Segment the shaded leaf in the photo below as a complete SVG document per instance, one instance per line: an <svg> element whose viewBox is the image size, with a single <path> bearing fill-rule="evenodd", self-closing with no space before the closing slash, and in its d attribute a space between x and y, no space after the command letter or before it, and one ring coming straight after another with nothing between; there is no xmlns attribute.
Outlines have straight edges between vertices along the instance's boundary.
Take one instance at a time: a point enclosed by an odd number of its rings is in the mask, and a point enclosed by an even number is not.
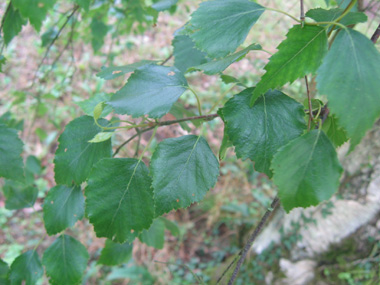
<svg viewBox="0 0 380 285"><path fill-rule="evenodd" d="M171 8L175 5L177 4L178 0L159 0L157 1L153 1L154 3L151 7L156 10L159 11L169 10Z"/></svg>
<svg viewBox="0 0 380 285"><path fill-rule="evenodd" d="M229 66L233 63L238 61L245 57L248 52L252 50L258 50L262 49L260 45L256 44L252 44L246 48L234 54L227 56L223 58L214 60L201 65L195 66L189 69L188 71L199 70L203 70L204 74L211 75L219 73L223 71Z"/></svg>
<svg viewBox="0 0 380 285"><path fill-rule="evenodd" d="M255 169L260 172L264 172L271 178L272 172L270 169L272 159L279 148L301 135L306 128L303 106L293 99L279 91L276 90L268 92L257 99L253 107L249 106L250 99L253 89L249 88L240 93L229 100L222 109L227 133L234 146L238 158L246 159L248 158L255 162Z"/></svg>
<svg viewBox="0 0 380 285"><path fill-rule="evenodd" d="M108 32L109 27L100 19L93 17L92 20L90 27L91 27L92 37L91 44L92 42L92 47L94 51L95 52L99 51L101 47L102 47L104 43L104 39Z"/></svg>
<svg viewBox="0 0 380 285"><path fill-rule="evenodd" d="M163 217L159 217L158 219L162 220L165 225L165 228L170 231L173 236L178 237L179 237L180 233L180 230L176 222L169 220L168 219Z"/></svg>
<svg viewBox="0 0 380 285"><path fill-rule="evenodd" d="M4 125L0 125L0 177L2 177L18 181L24 181L23 161L21 155L23 148L23 142L19 138L15 129L8 127Z"/></svg>
<svg viewBox="0 0 380 285"><path fill-rule="evenodd" d="M31 185L26 185L22 183L15 181L10 180L6 180L5 184L3 187L3 192L6 199L5 204L5 208L11 210L33 207L34 204L37 198L38 193L38 189Z"/></svg>
<svg viewBox="0 0 380 285"><path fill-rule="evenodd" d="M188 35L195 41L197 47L207 52L210 57L215 58L223 57L236 50L244 41L249 31L264 11L265 8L251 1L245 0L215 0L201 3L199 7L192 15L190 23L195 32Z"/></svg>
<svg viewBox="0 0 380 285"><path fill-rule="evenodd" d="M132 281L141 282L146 282L146 284L151 284L155 283L153 278L145 267L139 266L129 266L131 267L113 268L111 273L107 276L106 280L111 281L111 280L122 279L128 279Z"/></svg>
<svg viewBox="0 0 380 285"><path fill-rule="evenodd" d="M9 280L8 276L9 268L8 264L4 262L4 261L0 259L0 284L7 285L10 283Z"/></svg>
<svg viewBox="0 0 380 285"><path fill-rule="evenodd" d="M161 66L155 65L148 65L139 68L132 74L124 87L116 93L112 97L108 104L112 106L116 113L132 115L134 117L138 117L144 115L148 115L153 118L159 118L169 112L172 106L177 100L186 90L188 86L186 79L178 69L174 67Z"/></svg>
<svg viewBox="0 0 380 285"><path fill-rule="evenodd" d="M345 130L341 127L340 127L336 117L329 115L323 124L323 128L322 128L325 132L326 134L334 145L335 147L339 147L340 146L348 140L347 134Z"/></svg>
<svg viewBox="0 0 380 285"><path fill-rule="evenodd" d="M173 46L173 54L175 59L174 66L178 68L181 72L185 73L189 68L195 66L205 63L209 61L205 52L203 52L196 48L194 43L189 36L183 35L178 35L174 37L172 44Z"/></svg>
<svg viewBox="0 0 380 285"><path fill-rule="evenodd" d="M111 98L111 94L101 93L99 93L94 96L93 96L88 99L83 101L77 102L76 103L87 115L92 116L93 116L93 112L95 108L99 103L109 101ZM113 108L109 107L111 106L105 105L100 116L100 117L104 117L111 113Z"/></svg>
<svg viewBox="0 0 380 285"><path fill-rule="evenodd" d="M85 247L78 241L72 237L67 235L61 235L45 250L42 262L46 269L46 273L50 278L50 283L68 285L80 284L85 269L86 269L89 258L89 255Z"/></svg>
<svg viewBox="0 0 380 285"><path fill-rule="evenodd" d="M104 159L95 165L91 174L85 192L86 198L86 214L93 225L97 236L100 237L106 237L120 243L127 241L131 242L130 237L135 238L129 233L137 233L148 228L152 222L154 213L153 194L150 186L151 182L148 169L143 162L135 159L125 158L114 158L110 159Z"/></svg>
<svg viewBox="0 0 380 285"><path fill-rule="evenodd" d="M94 144L89 142L97 133L101 132L101 128L96 125L93 118L88 116L82 116L72 121L68 124L58 140L59 146L56 152L54 161L55 165L55 180L57 184L59 184L71 186L73 182L78 185L86 180L94 164L101 159L106 157L110 157L112 152L111 141L109 140L99 143ZM98 123L104 126L109 122L101 118Z"/></svg>
<svg viewBox="0 0 380 285"><path fill-rule="evenodd" d="M301 25L297 25L290 29L285 40L277 47L278 52L271 57L269 62L265 67L266 72L263 76L253 92L251 103L252 106L256 99L270 89L274 89L280 87L289 82L291 83L295 80L304 76L310 73L315 73L322 61L327 51L327 36L324 28L316 26L306 26L302 28Z"/></svg>
<svg viewBox="0 0 380 285"><path fill-rule="evenodd" d="M83 9L87 12L89 11L90 5L92 0L74 0L75 4L76 3Z"/></svg>
<svg viewBox="0 0 380 285"><path fill-rule="evenodd" d="M140 241L148 245L157 249L163 249L165 240L165 224L163 220L159 219L155 219L152 224L148 230L144 230L139 237Z"/></svg>
<svg viewBox="0 0 380 285"><path fill-rule="evenodd" d="M33 155L29 155L27 158L25 166L26 169L32 173L36 175L40 175L42 172L42 168L40 160L35 156Z"/></svg>
<svg viewBox="0 0 380 285"><path fill-rule="evenodd" d="M0 72L3 72L3 65L5 65L7 60L6 59L3 55L0 55Z"/></svg>
<svg viewBox="0 0 380 285"><path fill-rule="evenodd" d="M319 69L317 73L317 87L320 93L328 96L329 106L330 111L334 114L343 128L347 131L348 135L351 139L351 150L357 145L365 134L367 130L371 128L375 121L380 115L380 54L371 41L359 32L349 29L341 31L336 38L331 48Z"/></svg>
<svg viewBox="0 0 380 285"><path fill-rule="evenodd" d="M133 244L129 243L124 243L122 244L113 242L112 240L107 239L98 261L98 264L101 264L110 266L119 265L125 263L126 263L132 258L132 254Z"/></svg>
<svg viewBox="0 0 380 285"><path fill-rule="evenodd" d="M84 197L81 190L80 186L75 186L69 187L61 185L58 185L50 189L44 201L43 207L43 211L44 223L46 230L49 235L53 235L58 233L68 228L73 226L77 221L82 219L84 215Z"/></svg>
<svg viewBox="0 0 380 285"><path fill-rule="evenodd" d="M13 262L10 268L9 277L11 284L22 284L31 285L36 283L42 276L44 271L39 257L36 251L32 250L29 250L16 258Z"/></svg>
<svg viewBox="0 0 380 285"><path fill-rule="evenodd" d="M44 47L48 46L54 39L58 34L58 29L55 27L53 27L49 29L43 34L42 33L41 40L41 46Z"/></svg>
<svg viewBox="0 0 380 285"><path fill-rule="evenodd" d="M153 183L156 217L175 209L189 207L192 203L201 201L209 189L215 185L219 172L219 164L205 139L201 136L189 135L176 138L172 138L162 141L157 147L151 161L151 171L153 178Z"/></svg>
<svg viewBox="0 0 380 285"><path fill-rule="evenodd" d="M293 140L288 144L279 150L279 151L274 157L272 163L272 167L274 174L273 180L279 188L278 194L284 208L287 212L296 207L306 207L319 204L321 202L330 198L336 191L339 185L339 179L342 172L342 168L338 160L335 149L330 141L323 131L319 130L313 130L300 137Z"/></svg>
<svg viewBox="0 0 380 285"><path fill-rule="evenodd" d="M317 22L333 22L344 13L344 9L338 8L330 9L328 10L320 8L315 8L317 9L312 9L308 11L305 15L310 18L311 18ZM350 12L344 16L340 21L339 23L340 23L347 26L359 23L362 23L367 21L367 17L364 13L360 12Z"/></svg>
<svg viewBox="0 0 380 285"><path fill-rule="evenodd" d="M100 72L96 74L96 76L106 80L110 80L134 71L138 68L147 65L155 63L157 61L145 60L141 60L143 61L136 62L128 65L120 66L113 66L105 68L103 68Z"/></svg>
<svg viewBox="0 0 380 285"><path fill-rule="evenodd" d="M4 20L3 21L3 29L4 41L5 45L8 45L13 38L22 30L22 26L27 24L27 20L23 19L19 11L11 4L9 7L9 10Z"/></svg>

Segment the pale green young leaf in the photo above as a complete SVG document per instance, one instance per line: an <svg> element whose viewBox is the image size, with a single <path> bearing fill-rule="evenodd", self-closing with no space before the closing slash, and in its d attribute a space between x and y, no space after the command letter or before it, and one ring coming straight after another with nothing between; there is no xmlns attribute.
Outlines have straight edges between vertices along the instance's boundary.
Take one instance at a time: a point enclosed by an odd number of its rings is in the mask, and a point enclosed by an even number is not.
<svg viewBox="0 0 380 285"><path fill-rule="evenodd" d="M344 10L345 9L337 8L330 9L328 10L320 8L315 8L317 9L312 9L306 12L305 16L311 18L317 22L332 22L334 21L343 14ZM339 22L340 23L346 26L351 25L357 24L358 23L362 23L367 21L367 17L365 13L359 12L350 12L344 16Z"/></svg>
<svg viewBox="0 0 380 285"><path fill-rule="evenodd" d="M49 235L53 235L58 233L68 228L73 226L77 221L82 219L84 215L84 197L81 190L80 186L75 186L69 187L62 185L58 185L50 189L44 201L43 208L43 213L44 223L46 230Z"/></svg>
<svg viewBox="0 0 380 285"><path fill-rule="evenodd" d="M270 169L272 159L280 147L284 146L290 141L301 135L306 128L303 106L293 99L277 90L267 92L265 95L261 95L256 101L253 107L249 106L251 95L254 88L249 88L240 93L229 100L222 109L227 132L229 138L235 147L235 151L238 158L246 159L248 158L255 162L255 169L260 172L264 172L271 178L272 172Z"/></svg>
<svg viewBox="0 0 380 285"><path fill-rule="evenodd" d="M42 261L46 269L46 273L50 278L50 283L54 284L71 285L80 284L85 269L86 269L89 258L89 255L86 249L79 241L68 235L61 235L45 250Z"/></svg>
<svg viewBox="0 0 380 285"><path fill-rule="evenodd" d="M330 111L335 115L341 125L346 131L351 140L350 146L351 150L361 141L367 130L371 128L380 115L380 53L369 39L360 33L351 29L348 29L340 31L326 57L317 72L317 88L321 94L328 96L329 106Z"/></svg>
<svg viewBox="0 0 380 285"><path fill-rule="evenodd" d="M201 136L189 135L176 138L166 139L160 143L152 157L151 164L151 171L153 178L153 183L156 217L175 209L189 207L192 203L201 201L209 189L215 185L219 172L219 164L205 139Z"/></svg>
<svg viewBox="0 0 380 285"><path fill-rule="evenodd" d="M55 167L55 180L57 184L71 186L73 182L78 185L86 180L94 164L101 159L107 157L111 157L112 149L110 140L95 144L89 142L97 133L101 132L101 128L95 124L93 117L87 116L82 116L72 121L66 126L64 131L58 139L59 145L54 159ZM101 119L97 122L104 126L108 124L108 121Z"/></svg>
<svg viewBox="0 0 380 285"><path fill-rule="evenodd" d="M86 100L78 102L74 102L85 112L86 115L93 116L94 114L94 110L97 105L102 102L105 102L110 100L112 94L100 93L99 93L95 95ZM112 108L110 106L106 105L103 108L101 115L98 117L104 117L111 113L112 112Z"/></svg>
<svg viewBox="0 0 380 285"><path fill-rule="evenodd" d="M148 65L139 68L131 75L126 85L112 96L111 100L107 103L113 107L116 113L132 115L134 117L138 117L144 115L148 115L153 118L160 118L170 111L171 107L186 90L188 86L186 79L183 75L177 68L164 66L152 65Z"/></svg>
<svg viewBox="0 0 380 285"><path fill-rule="evenodd" d="M322 130L313 130L291 141L287 145L280 149L273 159L272 163L272 167L274 174L273 179L279 190L278 195L284 208L287 212L297 207L306 207L319 204L321 202L328 199L337 191L339 184L339 179L342 172L342 168L338 160L335 148Z"/></svg>
<svg viewBox="0 0 380 285"><path fill-rule="evenodd" d="M165 240L165 225L164 221L158 218L159 219L155 219L149 229L143 231L139 237L139 238L141 242L146 244L157 249L163 249Z"/></svg>
<svg viewBox="0 0 380 285"><path fill-rule="evenodd" d="M4 185L2 188L5 198L5 208L11 210L15 210L25 208L33 207L38 195L38 190L35 186L31 185L27 185L18 181L6 180Z"/></svg>
<svg viewBox="0 0 380 285"><path fill-rule="evenodd" d="M98 264L101 264L111 266L120 265L124 263L126 263L132 258L132 254L133 244L131 243L126 243L128 242L122 244L113 242L112 240L107 239L105 245L106 246L102 249L101 254L98 261Z"/></svg>
<svg viewBox="0 0 380 285"><path fill-rule="evenodd" d="M91 143L98 143L103 142L108 140L112 137L113 133L114 132L101 132L97 134L90 140L88 141Z"/></svg>
<svg viewBox="0 0 380 285"><path fill-rule="evenodd" d="M324 28L316 26L305 26L297 25L290 29L285 40L277 47L278 52L271 57L269 62L265 67L266 72L263 76L253 92L250 104L252 105L256 99L270 89L274 89L280 87L289 82L291 83L295 80L304 76L310 73L314 74L320 65L327 51L327 36Z"/></svg>
<svg viewBox="0 0 380 285"><path fill-rule="evenodd" d="M189 68L195 66L208 62L209 60L206 53L201 51L195 47L195 44L188 35L178 35L174 37L172 42L173 48L174 62L174 66L178 68L181 72L185 73Z"/></svg>
<svg viewBox="0 0 380 285"><path fill-rule="evenodd" d="M229 66L233 63L238 61L245 57L248 52L252 50L259 50L263 48L260 45L256 44L251 44L251 45L244 49L240 51L220 59L218 59L199 65L189 68L188 71L201 70L207 75L211 75L219 73L223 71Z"/></svg>
<svg viewBox="0 0 380 285"><path fill-rule="evenodd" d="M42 24L46 17L48 11L52 9L56 1L57 0L12 0L12 5L17 9L18 9L23 17L29 19L29 21L38 33L41 28Z"/></svg>
<svg viewBox="0 0 380 285"><path fill-rule="evenodd" d="M188 34L195 42L197 47L207 53L210 57L215 58L223 57L235 51L244 41L248 33L264 11L265 8L249 0L214 0L201 3L199 7L192 15L190 22L192 28L195 32Z"/></svg>
<svg viewBox="0 0 380 285"><path fill-rule="evenodd" d="M141 60L143 61L136 62L128 65L120 66L111 66L103 69L98 73L95 75L98 77L106 80L110 80L134 71L138 68L147 65L156 63L156 61L148 60Z"/></svg>
<svg viewBox="0 0 380 285"><path fill-rule="evenodd" d="M3 20L3 29L4 41L5 45L8 45L15 36L22 30L22 26L27 24L27 20L23 19L19 11L20 10L15 9L13 5L11 4L10 4L8 13L7 13L5 18Z"/></svg>
<svg viewBox="0 0 380 285"><path fill-rule="evenodd" d="M13 262L10 268L9 275L9 279L11 282L11 284L19 284L32 285L36 283L42 276L44 271L38 254L35 250L29 250L16 258Z"/></svg>
<svg viewBox="0 0 380 285"><path fill-rule="evenodd" d="M127 241L131 242L134 237L131 233L138 233L145 229L149 228L152 222L154 213L154 208L153 195L151 187L151 180L148 169L143 162L135 159L127 158L113 158L111 159L103 159L95 165L88 181L88 185L85 190L86 200L86 214L92 224L98 237L106 237L120 243Z"/></svg>
<svg viewBox="0 0 380 285"><path fill-rule="evenodd" d="M99 102L95 107L93 111L93 116L95 120L98 120L101 116L102 113L105 106L105 102Z"/></svg>
<svg viewBox="0 0 380 285"><path fill-rule="evenodd" d="M8 127L4 125L0 125L0 177L2 177L14 180L23 182L24 180L23 160L22 159L21 154L23 150L23 142L18 138L17 130Z"/></svg>
<svg viewBox="0 0 380 285"><path fill-rule="evenodd" d="M0 259L0 284L6 285L10 284L10 282L8 277L9 269L10 271L9 267L7 263Z"/></svg>

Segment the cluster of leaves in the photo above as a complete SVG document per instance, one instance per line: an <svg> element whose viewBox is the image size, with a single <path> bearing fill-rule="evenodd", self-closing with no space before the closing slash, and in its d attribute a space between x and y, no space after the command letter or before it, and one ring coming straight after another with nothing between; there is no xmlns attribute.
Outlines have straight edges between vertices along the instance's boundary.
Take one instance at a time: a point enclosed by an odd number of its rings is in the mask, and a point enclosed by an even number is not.
<svg viewBox="0 0 380 285"><path fill-rule="evenodd" d="M152 156L148 167L142 159L150 141L139 158L117 158L113 156L111 138L115 129L141 128L145 131L154 129L151 141L158 127L165 125L160 119L171 110L181 95L188 90L198 98L184 76L198 69L208 75L219 74L224 82L237 84L240 80L221 74L229 65L243 58L249 51L262 49L259 44L253 44L236 51L245 40L250 30L267 8L248 0L213 0L202 3L185 26L177 32L173 40L174 66L161 65L153 61L144 61L125 66L113 66L103 69L97 76L109 80L133 72L124 86L114 94L91 99L81 105L89 115L78 117L68 124L58 140L59 146L54 157L56 186L49 191L43 206L44 222L47 233L51 236L62 232L84 217L88 218L98 237L108 238L100 258L99 263L112 265L124 262L131 255L131 243L136 237L149 245L161 247L164 228L174 228L162 215L176 209L185 208L203 199L209 189L215 185L219 172L219 163L203 135L189 135L166 139L159 143ZM366 21L366 15L337 8L328 10L319 8L307 12L308 21L293 26L265 68L265 73L255 87L247 87L227 102L218 112L225 125L225 135L220 150L221 159L227 147L234 146L237 157L254 161L255 169L274 179L283 208L288 212L295 207L308 207L330 198L337 189L342 169L334 149L351 138L351 150L355 147L380 115L380 54L368 37L346 26ZM25 184L26 188L5 188L8 208L13 209L32 206L37 196L26 182L28 168L21 159L23 145L14 128L0 124L0 176ZM42 261L52 282L75 284L80 281L89 257L86 249L79 241L62 233L45 252ZM20 30L27 18L37 31L54 1L40 1L30 10L22 0L13 0L4 23L4 39L7 44ZM321 117L321 108L327 108L327 102L315 100L316 112L311 108L305 113L305 107L289 96L275 89L311 74L315 76L319 93L327 96L329 113ZM44 272L36 250L30 250L15 259L8 274L10 281L34 283ZM139 1L129 1L138 12L132 13L140 23L154 8L158 11L172 7L178 1L156 1L148 8ZM143 118L138 125L128 121L113 122L103 118L112 111L117 114ZM92 19L91 28L104 36L108 30L105 24L90 13ZM89 1L75 0L84 10L89 10ZM196 120L207 119L198 100L199 115ZM100 46L97 38L91 43L96 51ZM99 6L93 9L100 12L103 8L101 0Z"/></svg>

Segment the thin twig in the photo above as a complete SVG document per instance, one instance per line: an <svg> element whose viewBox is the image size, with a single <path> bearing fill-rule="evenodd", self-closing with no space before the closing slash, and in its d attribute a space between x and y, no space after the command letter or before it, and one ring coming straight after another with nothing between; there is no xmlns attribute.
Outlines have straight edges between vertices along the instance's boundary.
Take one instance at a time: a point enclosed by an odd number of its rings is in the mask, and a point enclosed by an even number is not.
<svg viewBox="0 0 380 285"><path fill-rule="evenodd" d="M268 219L269 219L279 204L279 198L276 196L272 202L270 207L266 212L260 221L258 225L250 237L248 241L243 249L239 254L240 255L240 259L238 261L234 271L228 283L228 285L232 285L236 278L239 272L240 268L248 253L251 248L253 243L263 228Z"/></svg>
<svg viewBox="0 0 380 285"><path fill-rule="evenodd" d="M375 44L379 38L380 36L380 23L379 25L375 31L371 38L371 41Z"/></svg>
<svg viewBox="0 0 380 285"><path fill-rule="evenodd" d="M0 30L0 34L1 34L3 30L3 26L6 18L9 12L11 7L12 1L10 1L8 5L1 21ZM2 53L5 45L5 42L3 41L0 48L0 54Z"/></svg>
<svg viewBox="0 0 380 285"><path fill-rule="evenodd" d="M135 151L134 157L138 157L138 154L141 141L141 136L142 138L139 128L135 128L137 135L138 133L138 138L136 146L136 150Z"/></svg>
<svg viewBox="0 0 380 285"><path fill-rule="evenodd" d="M304 1L302 0L300 0L300 16L301 24L302 28L304 26L305 18L304 5Z"/></svg>
<svg viewBox="0 0 380 285"><path fill-rule="evenodd" d="M312 106L311 98L310 94L308 81L307 76L305 76L305 80L307 93L308 103L309 112L308 129L310 132L311 124L311 123L314 118L313 119Z"/></svg>
<svg viewBox="0 0 380 285"><path fill-rule="evenodd" d="M165 64L173 57L173 53L171 54L160 64L161 66Z"/></svg>

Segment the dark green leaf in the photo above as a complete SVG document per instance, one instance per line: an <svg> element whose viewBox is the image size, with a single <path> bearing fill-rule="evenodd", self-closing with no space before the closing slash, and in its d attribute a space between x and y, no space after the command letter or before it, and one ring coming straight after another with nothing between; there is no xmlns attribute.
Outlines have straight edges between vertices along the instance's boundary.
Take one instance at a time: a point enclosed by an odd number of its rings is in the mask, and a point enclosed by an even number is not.
<svg viewBox="0 0 380 285"><path fill-rule="evenodd" d="M19 138L16 130L5 126L6 125L0 125L0 177L4 177L10 179L18 181L24 181L23 161L21 155L23 148L23 143Z"/></svg>
<svg viewBox="0 0 380 285"><path fill-rule="evenodd" d="M42 276L44 271L39 257L36 251L32 250L29 250L16 258L13 262L10 269L9 278L12 284L22 284L31 285L36 283Z"/></svg>
<svg viewBox="0 0 380 285"><path fill-rule="evenodd" d="M76 3L83 9L87 12L89 11L90 5L92 0L74 0L75 4Z"/></svg>
<svg viewBox="0 0 380 285"><path fill-rule="evenodd" d="M5 285L6 285L10 284L8 276L9 268L8 264L4 262L4 261L0 259L0 284Z"/></svg>
<svg viewBox="0 0 380 285"><path fill-rule="evenodd" d="M168 220L169 219L162 217L157 218L160 219L164 222L165 226L166 229L170 231L173 236L178 237L180 234L180 230L178 226L174 221Z"/></svg>
<svg viewBox="0 0 380 285"><path fill-rule="evenodd" d="M152 157L151 164L151 171L153 178L153 185L155 201L156 217L175 209L189 207L192 203L201 201L209 189L215 185L219 172L219 164L205 139L200 136L190 135L177 138L166 139L160 143Z"/></svg>
<svg viewBox="0 0 380 285"><path fill-rule="evenodd" d="M42 172L41 162L40 162L36 156L31 155L27 158L25 166L27 170L36 175L40 175Z"/></svg>
<svg viewBox="0 0 380 285"><path fill-rule="evenodd" d="M113 66L102 69L96 76L102 78L106 80L110 80L134 71L138 68L147 65L155 63L157 61L147 60L141 60L143 61L136 62L128 65L120 66Z"/></svg>
<svg viewBox="0 0 380 285"><path fill-rule="evenodd" d="M165 223L160 219L155 219L152 224L148 230L144 230L139 237L140 241L148 245L157 249L161 249L164 247L165 235Z"/></svg>
<svg viewBox="0 0 380 285"><path fill-rule="evenodd" d="M370 129L376 120L380 115L380 54L371 41L359 32L349 29L341 31L336 38L332 46L317 73L317 87L320 93L328 96L329 106L330 111L336 116L340 124L347 132L351 140L351 150L358 144L368 129Z"/></svg>
<svg viewBox="0 0 380 285"><path fill-rule="evenodd" d="M174 103L169 113L173 115L176 119L181 119L185 117L189 117L196 116L197 114L191 110L185 108L184 104L180 102L175 102L177 103ZM189 132L191 132L191 128L189 126L187 122L179 122L180 126L185 130ZM194 123L194 121L191 122ZM197 123L193 124L196 125L196 124Z"/></svg>
<svg viewBox="0 0 380 285"><path fill-rule="evenodd" d="M51 44L54 39L58 34L58 29L55 27L53 27L49 29L41 36L41 42L42 40L41 46L44 47L49 46L47 45Z"/></svg>
<svg viewBox="0 0 380 285"><path fill-rule="evenodd" d="M23 119L19 120L15 115L8 111L7 110L0 118L0 126L3 125L7 126L7 127L21 131L23 130L24 121Z"/></svg>
<svg viewBox="0 0 380 285"><path fill-rule="evenodd" d="M50 247L45 250L42 261L46 269L46 273L50 278L50 282L54 284L71 285L80 284L84 270L86 269L89 255L85 247L78 241L72 237L67 235L60 235Z"/></svg>
<svg viewBox="0 0 380 285"><path fill-rule="evenodd" d="M128 114L137 117L148 114L151 118L159 118L169 112L172 106L188 87L187 81L180 71L176 68L172 67L153 65L148 65L139 68L131 75L126 85L114 95L108 103L110 105L114 108L115 112L119 114Z"/></svg>
<svg viewBox="0 0 380 285"><path fill-rule="evenodd" d="M3 65L5 65L7 60L6 59L3 55L0 55L0 72L3 72Z"/></svg>
<svg viewBox="0 0 380 285"><path fill-rule="evenodd" d="M297 25L289 30L287 37L278 47L278 52L271 57L269 62L265 67L266 73L262 76L261 80L257 85L253 93L251 104L252 106L256 99L270 89L274 89L282 86L288 82L292 83L293 81L310 73L315 73L322 61L327 51L327 36L324 28L316 26L306 26L302 28L301 25Z"/></svg>
<svg viewBox="0 0 380 285"><path fill-rule="evenodd" d="M178 68L181 72L185 73L188 69L188 68L208 62L208 59L206 53L201 51L196 48L194 43L189 36L183 35L178 35L174 37L172 44L173 46L173 54L175 59L174 66Z"/></svg>
<svg viewBox="0 0 380 285"><path fill-rule="evenodd" d="M25 208L33 207L34 204L37 198L38 193L38 189L36 187L18 182L9 180L5 180L7 181L3 187L3 192L6 199L5 205L6 209L13 210Z"/></svg>
<svg viewBox="0 0 380 285"><path fill-rule="evenodd" d="M328 116L324 123L323 124L323 129L335 147L339 147L340 146L347 141L348 141L347 133L346 132L343 128L339 126L338 120L333 116Z"/></svg>
<svg viewBox="0 0 380 285"><path fill-rule="evenodd" d="M3 21L3 29L4 41L5 45L8 45L13 38L21 31L23 25L24 25L28 22L24 19L23 19L19 11L20 10L15 9L13 5L12 4L9 6L9 10L4 20Z"/></svg>
<svg viewBox="0 0 380 285"><path fill-rule="evenodd" d="M151 188L151 180L149 176L149 171L143 162L133 159L127 158L123 159L120 158L104 159L95 165L91 173L85 193L86 197L86 214L93 225L97 236L100 237L106 237L123 244L127 239L130 243L130 233L138 233L145 229L149 228L153 219L154 211L153 194Z"/></svg>
<svg viewBox="0 0 380 285"><path fill-rule="evenodd" d="M223 74L220 77L223 82L223 83L227 84L236 83L240 83L240 81L236 78L235 77Z"/></svg>
<svg viewBox="0 0 380 285"><path fill-rule="evenodd" d="M93 117L93 113L94 109L99 103L109 101L111 98L111 94L101 93L99 93L94 96L93 96L88 99L83 101L77 102L76 103L85 113L86 114ZM104 117L108 115L108 114L112 112L112 108L110 106L106 105L105 105L100 116L100 117Z"/></svg>
<svg viewBox="0 0 380 285"><path fill-rule="evenodd" d="M306 14L307 17L311 18L317 22L333 22L344 13L344 9L337 8L326 10L327 9L317 8L315 9L309 10ZM350 12L340 20L340 23L347 26L359 23L362 23L367 21L367 17L364 13L360 12Z"/></svg>
<svg viewBox="0 0 380 285"><path fill-rule="evenodd" d="M46 17L48 10L52 9L56 1L57 0L12 0L12 5L17 9L18 9L23 17L29 19L30 23L35 29L35 30L39 32L43 22Z"/></svg>
<svg viewBox="0 0 380 285"><path fill-rule="evenodd" d="M104 42L104 38L107 34L109 27L100 19L94 17L92 20L91 24L92 40L92 42L91 40L93 50L96 52L103 46Z"/></svg>
<svg viewBox="0 0 380 285"><path fill-rule="evenodd" d="M130 243L123 243L125 244L116 243L111 240L107 239L105 245L105 246L101 252L98 262L100 264L111 266L118 265L125 263L127 263L132 257L132 253L133 245Z"/></svg>
<svg viewBox="0 0 380 285"><path fill-rule="evenodd" d="M151 7L156 10L159 11L169 10L173 6L177 4L178 0L157 0L159 1L154 1L154 3Z"/></svg>
<svg viewBox="0 0 380 285"><path fill-rule="evenodd" d="M99 143L94 144L89 142L97 133L101 132L101 128L95 125L93 118L88 116L82 116L72 121L68 124L58 140L59 144L54 160L55 166L55 179L57 184L59 184L71 186L73 182L78 185L86 180L94 164L101 159L106 157L110 157L112 152L111 141L109 140ZM97 122L104 126L107 125L108 121L101 119Z"/></svg>
<svg viewBox="0 0 380 285"><path fill-rule="evenodd" d="M195 42L197 47L207 52L210 57L215 58L223 57L236 50L244 41L249 31L264 11L265 8L251 1L245 0L215 0L201 3L199 8L193 13L190 23L195 32L189 35Z"/></svg>
<svg viewBox="0 0 380 285"><path fill-rule="evenodd" d="M44 201L43 210L44 218L44 222L46 230L49 235L53 235L58 233L72 226L79 220L83 218L84 214L84 199L80 186L75 186L69 187L61 185L58 185L52 188L51 188Z"/></svg>
<svg viewBox="0 0 380 285"><path fill-rule="evenodd" d="M229 138L235 146L235 150L238 158L244 159L248 158L255 162L255 169L260 172L265 172L270 178L272 175L270 168L272 158L279 148L285 145L290 141L300 136L306 127L303 106L293 99L279 91L276 90L268 92L257 99L253 107L249 106L250 99L253 89L249 88L229 100L225 105L223 109L223 114Z"/></svg>
<svg viewBox="0 0 380 285"><path fill-rule="evenodd" d="M246 48L234 54L225 57L220 59L214 60L210 62L190 68L189 71L198 70L203 70L205 74L210 75L216 74L221 72L223 71L229 66L233 63L238 61L245 57L248 52L252 50L258 50L262 49L260 45L256 44L252 44Z"/></svg>
<svg viewBox="0 0 380 285"><path fill-rule="evenodd" d="M339 185L339 179L342 172L342 168L338 160L335 149L330 141L323 131L319 130L314 130L294 140L279 150L279 151L274 157L272 164L274 175L273 179L275 183L279 188L279 197L284 208L287 212L296 207L307 207L312 205L316 205L325 200L329 199L336 191Z"/></svg>

